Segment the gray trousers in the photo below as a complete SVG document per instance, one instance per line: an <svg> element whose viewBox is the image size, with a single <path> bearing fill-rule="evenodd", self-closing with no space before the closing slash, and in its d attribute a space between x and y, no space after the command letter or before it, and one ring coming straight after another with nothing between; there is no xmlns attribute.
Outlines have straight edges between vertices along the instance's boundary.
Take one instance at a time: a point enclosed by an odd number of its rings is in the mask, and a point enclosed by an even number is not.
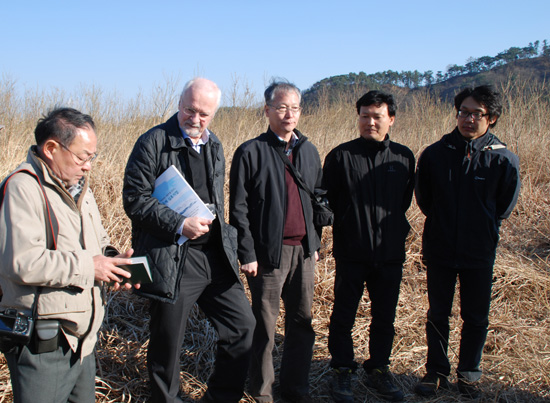
<svg viewBox="0 0 550 403"><path fill-rule="evenodd" d="M280 308L281 297L285 307L285 334L283 355L280 368L279 381L281 393L297 397L309 394L309 377L315 334L312 325L312 316L311 312L314 290L314 271L315 263L313 258L304 259L304 252L301 246L283 246L280 268L267 268L259 266L257 276L248 278L252 299L252 307L256 320L256 324L252 348L252 356L249 374L249 384L250 394L259 402L273 402L273 385L275 378L272 355L274 345L276 324Z"/></svg>
<svg viewBox="0 0 550 403"><path fill-rule="evenodd" d="M6 354L6 358L10 372L14 398L13 403L61 403L65 402L84 403L95 403L95 354L93 353L85 357L81 362L79 352L75 353L69 347L64 337L62 337L61 345L56 351L38 354L33 354L28 347L23 347L18 354Z"/></svg>

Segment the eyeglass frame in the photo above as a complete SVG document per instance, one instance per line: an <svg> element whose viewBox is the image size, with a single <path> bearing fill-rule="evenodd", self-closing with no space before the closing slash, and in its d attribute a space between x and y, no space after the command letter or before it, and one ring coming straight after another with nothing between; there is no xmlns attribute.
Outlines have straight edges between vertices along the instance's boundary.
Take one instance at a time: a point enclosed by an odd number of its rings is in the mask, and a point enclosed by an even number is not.
<svg viewBox="0 0 550 403"><path fill-rule="evenodd" d="M478 111L470 112L463 110L458 110L457 115L459 117L463 119L467 119L471 116L474 121L478 121L482 119L482 118L486 116L490 116L490 113L483 114L483 113Z"/></svg>
<svg viewBox="0 0 550 403"><path fill-rule="evenodd" d="M188 107L184 107L180 110L182 110L184 114L191 117L191 116L195 116L197 114L199 115L199 119L204 121L205 120L207 119L212 115L205 112L198 111L192 108Z"/></svg>
<svg viewBox="0 0 550 403"><path fill-rule="evenodd" d="M92 163L98 156L98 152L96 152L91 155L87 158L85 159L79 156L68 148L66 145L58 141L54 140L57 143L63 148L71 153L73 156L77 158L79 162L75 161L73 157L73 161L79 166L84 166L87 162Z"/></svg>
<svg viewBox="0 0 550 403"><path fill-rule="evenodd" d="M269 107L273 108L276 112L276 113L284 115L288 112L292 112L290 113L295 114L301 113L302 109L303 108L299 106L297 107L292 107L285 105L281 105L277 107L271 104L268 104L268 108ZM285 110L280 110L280 109L284 109Z"/></svg>

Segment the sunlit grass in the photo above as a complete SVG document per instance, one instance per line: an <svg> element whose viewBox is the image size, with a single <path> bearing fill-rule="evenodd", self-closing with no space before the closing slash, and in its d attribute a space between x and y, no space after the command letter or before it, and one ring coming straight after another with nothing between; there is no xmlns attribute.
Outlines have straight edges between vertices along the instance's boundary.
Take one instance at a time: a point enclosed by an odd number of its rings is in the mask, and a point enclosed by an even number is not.
<svg viewBox="0 0 550 403"><path fill-rule="evenodd" d="M494 296L490 318L491 325L482 363L484 374L482 386L489 400L512 402L536 402L550 399L550 305L549 301L550 207L550 111L547 88L511 80L501 89L505 97L505 111L494 131L520 157L523 187L516 210L503 225L495 270ZM100 154L91 174L91 183L113 244L124 250L131 245L130 224L122 208L121 194L123 174L127 158L137 138L149 128L166 120L175 110L180 88L169 80L149 94L142 94L130 101L125 101L96 87L80 88L75 94L53 91L46 93L38 89L18 96L16 82L3 76L0 80L0 123L7 126L0 134L0 174L2 178L25 159L28 147L33 143L33 130L39 115L55 104L71 106L93 115L98 128ZM97 402L145 402L147 394L147 375L145 358L148 335L148 314L146 301L126 293L112 293L109 297L106 319L97 349L98 363ZM409 401L418 401L411 390L423 372L426 350L424 326L427 307L425 272L421 264L421 238L423 217L414 202L408 213L412 227L407 246L408 250L397 317L392 368ZM419 92L411 102L404 103L404 90L396 93L399 106L391 138L410 147L417 157L422 149L453 129L455 124L454 111L451 104L443 103L426 93ZM328 323L332 305L333 267L331 229L325 229L320 260L317 265L314 322L317 335L311 375L312 394L317 402L328 402L329 356L327 348ZM318 149L322 159L336 145L357 137L355 103L358 93L342 94L341 101L331 105L321 102L319 107L305 110L298 127ZM224 144L228 172L234 150L241 143L262 133L267 127L266 119L245 85L242 91L229 92L226 103L237 107L220 109L211 127ZM214 361L215 332L197 309L191 317L181 355L182 389L190 401L201 396ZM357 361L368 359L369 298L365 296L358 313L354 333ZM3 358L0 362L0 401L11 402L11 388L6 364ZM460 322L456 308L453 312L450 356L452 364L456 367ZM373 398L360 377L354 386L358 402ZM277 346L274 352L277 366L281 355L284 327L281 315L278 326ZM458 401L457 394L445 395L445 401Z"/></svg>

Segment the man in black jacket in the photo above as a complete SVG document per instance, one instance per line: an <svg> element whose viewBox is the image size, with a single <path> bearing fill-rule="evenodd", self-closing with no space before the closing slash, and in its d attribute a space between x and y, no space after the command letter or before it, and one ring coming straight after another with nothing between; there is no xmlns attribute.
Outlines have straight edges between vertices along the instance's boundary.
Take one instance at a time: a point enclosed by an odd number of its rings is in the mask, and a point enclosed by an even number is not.
<svg viewBox="0 0 550 403"><path fill-rule="evenodd" d="M455 98L455 107L457 111L457 126L454 131L427 148L419 158L415 193L418 205L426 217L423 235L423 256L426 262L429 305L426 328L428 349L426 368L427 373L414 390L424 396L434 395L439 387L449 387L447 378L450 374L450 364L447 355L449 332L449 323L457 276L460 283L460 301L463 323L457 372L459 391L467 397L474 398L480 395L474 383L482 376L479 366L487 333L492 283L493 268L501 221L509 216L517 201L520 187L518 158L489 130L496 125L502 110L500 95L489 86L464 89Z"/></svg>
<svg viewBox="0 0 550 403"><path fill-rule="evenodd" d="M314 226L311 198L306 191L299 186L283 159L290 159L311 191L321 184L321 163L317 150L296 128L301 112L300 103L301 95L298 88L288 82L274 82L265 91L265 113L269 121L268 131L240 146L233 157L230 175L230 223L238 229L238 253L242 271L247 275L252 297L252 307L257 323L254 334L249 386L251 395L259 402L273 402L274 369L272 359L276 324L281 296L285 305L285 332L284 351L280 369L280 380L281 394L285 399L295 402L309 402L309 372L315 335L312 326L311 310L314 290L314 268L320 241Z"/></svg>
<svg viewBox="0 0 550 403"><path fill-rule="evenodd" d="M242 398L250 356L250 349L255 321L239 275L236 254L236 230L224 222L224 185L225 161L222 146L217 137L207 129L218 107L221 93L215 83L199 77L187 83L180 98L178 112L166 122L153 128L139 138L131 154L126 168L123 194L124 208L132 222L133 245L137 255L146 255L151 263L153 283L142 286L138 293L151 299L150 339L147 358L151 387L151 402L179 402L180 369L179 358L189 312L196 302L212 323L219 336L216 362L203 402L237 402ZM161 203L152 194L155 188L155 181L171 164L177 168L204 203L211 205L216 215L214 221L198 217L184 217ZM179 241L181 234L189 239L183 244Z"/></svg>
<svg viewBox="0 0 550 403"><path fill-rule="evenodd" d="M410 228L405 214L410 205L414 187L414 156L410 149L389 139L389 131L395 120L396 105L392 95L371 90L356 102L360 137L337 147L327 155L323 170L323 186L327 191L327 196L334 211L333 240L333 251L336 262L333 310L330 321L328 347L332 356L331 365L335 373L331 392L336 402L353 402L350 378L357 367L354 357L353 342L351 333L357 309L366 284L371 302L371 320L369 340L369 359L363 363L367 381L383 398L393 401L400 401L404 394L394 385L388 368L394 334L394 322L405 256L405 241Z"/></svg>

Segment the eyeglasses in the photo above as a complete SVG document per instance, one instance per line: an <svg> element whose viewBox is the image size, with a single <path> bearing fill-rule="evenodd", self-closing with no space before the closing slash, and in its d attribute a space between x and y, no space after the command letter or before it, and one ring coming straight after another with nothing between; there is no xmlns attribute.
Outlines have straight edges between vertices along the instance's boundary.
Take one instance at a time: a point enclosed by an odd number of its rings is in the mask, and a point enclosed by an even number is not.
<svg viewBox="0 0 550 403"><path fill-rule="evenodd" d="M475 120L477 121L482 119L483 117L491 115L489 114L484 114L480 112L470 112L463 110L459 110L458 113L458 117L465 119L468 119L471 115L474 121Z"/></svg>
<svg viewBox="0 0 550 403"><path fill-rule="evenodd" d="M70 152L75 158L76 156L76 160L73 159L76 164L80 166L82 166L89 162L90 163L94 161L97 157L99 153L94 153L87 158L83 158L79 156L62 143L60 142L56 142L59 144L66 150Z"/></svg>
<svg viewBox="0 0 550 403"><path fill-rule="evenodd" d="M186 115L190 116L194 116L197 114L199 114L200 119L203 120L207 119L210 115L210 114L203 112L198 111L192 108L186 107L185 106L182 110Z"/></svg>
<svg viewBox="0 0 550 403"><path fill-rule="evenodd" d="M295 107L290 107L286 105L281 105L276 107L272 105L267 105L272 108L277 112L275 113L281 114L283 115L287 113L287 111L291 112L293 114L297 114L301 112L302 108L301 107L293 106Z"/></svg>

